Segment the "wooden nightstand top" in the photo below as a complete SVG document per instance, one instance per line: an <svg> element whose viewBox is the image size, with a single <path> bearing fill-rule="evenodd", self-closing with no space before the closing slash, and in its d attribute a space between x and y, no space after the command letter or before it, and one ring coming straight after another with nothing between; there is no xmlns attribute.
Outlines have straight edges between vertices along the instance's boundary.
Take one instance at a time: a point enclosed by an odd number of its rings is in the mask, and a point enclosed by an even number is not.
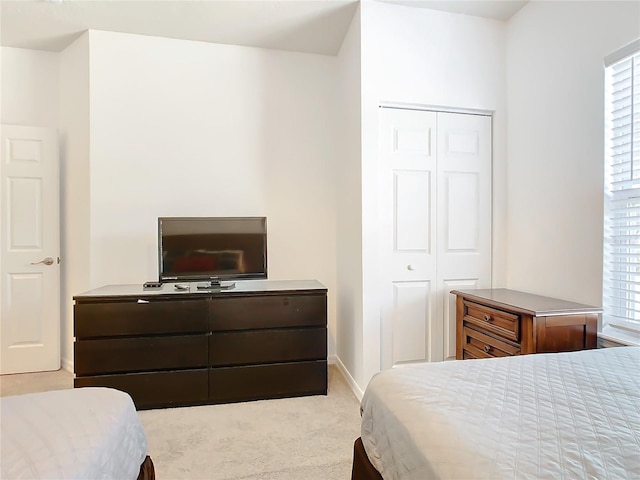
<svg viewBox="0 0 640 480"><path fill-rule="evenodd" d="M471 300L498 308L507 309L535 316L562 315L571 315L587 313L590 314L598 314L602 312L601 308L554 298L537 295L503 288L498 288L494 289L483 289L453 290L449 293Z"/></svg>

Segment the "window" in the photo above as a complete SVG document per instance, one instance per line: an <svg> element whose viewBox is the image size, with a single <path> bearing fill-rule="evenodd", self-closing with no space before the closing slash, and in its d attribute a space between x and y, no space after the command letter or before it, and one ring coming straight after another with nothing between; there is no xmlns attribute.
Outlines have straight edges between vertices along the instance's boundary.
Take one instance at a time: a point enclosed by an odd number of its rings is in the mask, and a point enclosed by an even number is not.
<svg viewBox="0 0 640 480"><path fill-rule="evenodd" d="M631 343L640 343L640 40L605 59L605 148L606 164L605 173L604 230L603 302L603 335Z"/></svg>

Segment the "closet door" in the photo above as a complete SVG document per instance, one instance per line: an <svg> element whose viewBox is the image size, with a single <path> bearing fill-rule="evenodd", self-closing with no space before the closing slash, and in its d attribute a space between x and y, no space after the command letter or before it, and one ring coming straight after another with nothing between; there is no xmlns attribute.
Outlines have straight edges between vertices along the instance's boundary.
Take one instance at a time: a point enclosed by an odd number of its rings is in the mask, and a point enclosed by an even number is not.
<svg viewBox="0 0 640 480"><path fill-rule="evenodd" d="M438 361L455 355L455 305L449 294L450 289L490 286L491 180L491 121L489 117L391 108L381 108L380 120L379 169L379 236L381 284L381 368L387 368L401 363Z"/></svg>
<svg viewBox="0 0 640 480"><path fill-rule="evenodd" d="M432 350L429 345L441 330L436 321L436 261L437 257L436 238L436 134L437 114L433 112L382 108L380 118L379 171L379 216L380 220L379 239L382 282L381 295L381 345L382 367L387 368L399 363L418 361L432 361Z"/></svg>
<svg viewBox="0 0 640 480"><path fill-rule="evenodd" d="M438 113L437 158L437 189L438 193L437 238L437 287L439 294L436 311L437 318L444 322L442 326L443 343L433 341L434 356L438 359L456 359L456 325L455 296L448 294L453 289L478 288L491 288L491 118L487 116L464 114Z"/></svg>

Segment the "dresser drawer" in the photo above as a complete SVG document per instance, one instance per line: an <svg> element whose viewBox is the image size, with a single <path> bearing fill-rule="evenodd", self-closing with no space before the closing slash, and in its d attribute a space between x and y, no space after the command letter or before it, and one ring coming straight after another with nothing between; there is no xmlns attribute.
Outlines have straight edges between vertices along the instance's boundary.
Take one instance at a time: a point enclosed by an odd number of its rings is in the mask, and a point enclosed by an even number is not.
<svg viewBox="0 0 640 480"><path fill-rule="evenodd" d="M241 331L214 333L210 336L209 361L212 366L238 365L258 363L283 362L305 360L326 359L327 353L327 333L325 328L309 328L307 329L292 329Z"/></svg>
<svg viewBox="0 0 640 480"><path fill-rule="evenodd" d="M463 332L463 337L464 341L463 348L467 353L466 357L463 354L463 358L467 358L473 357L478 358L486 358L520 355L520 348L518 345L506 342L471 328L464 327Z"/></svg>
<svg viewBox="0 0 640 480"><path fill-rule="evenodd" d="M79 338L174 333L185 333L206 332L208 328L208 302L204 300L192 300L170 301L154 299L132 299L132 301L88 303L77 303L74 307L74 335Z"/></svg>
<svg viewBox="0 0 640 480"><path fill-rule="evenodd" d="M469 324L474 325L483 330L487 331L516 342L520 342L520 317L514 314L495 309L489 307L464 300L465 314L463 321Z"/></svg>
<svg viewBox="0 0 640 480"><path fill-rule="evenodd" d="M207 367L208 355L208 335L184 335L182 336L154 337L121 338L94 340L79 340L74 343L75 367L75 373L80 376L110 373L203 367Z"/></svg>
<svg viewBox="0 0 640 480"><path fill-rule="evenodd" d="M287 327L326 326L327 310L325 293L318 295L277 295L231 298L214 298L210 304L210 318L212 331L238 330Z"/></svg>
<svg viewBox="0 0 640 480"><path fill-rule="evenodd" d="M209 375L209 400L214 403L245 401L269 398L277 398L307 395L327 395L327 364L326 360L232 367L211 368Z"/></svg>
<svg viewBox="0 0 640 480"><path fill-rule="evenodd" d="M194 370L139 373L131 373L123 375L107 375L83 377L76 377L74 381L74 387L104 387L113 388L127 393L132 397L137 409L153 408L208 403L208 369Z"/></svg>

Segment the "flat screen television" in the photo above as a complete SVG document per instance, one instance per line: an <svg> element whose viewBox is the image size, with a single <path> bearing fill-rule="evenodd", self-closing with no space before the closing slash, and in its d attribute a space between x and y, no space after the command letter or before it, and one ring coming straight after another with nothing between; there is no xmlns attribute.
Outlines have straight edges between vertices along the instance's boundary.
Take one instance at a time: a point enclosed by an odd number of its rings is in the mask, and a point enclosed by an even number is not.
<svg viewBox="0 0 640 480"><path fill-rule="evenodd" d="M159 217L158 225L159 282L181 281L267 279L267 234L266 217Z"/></svg>

